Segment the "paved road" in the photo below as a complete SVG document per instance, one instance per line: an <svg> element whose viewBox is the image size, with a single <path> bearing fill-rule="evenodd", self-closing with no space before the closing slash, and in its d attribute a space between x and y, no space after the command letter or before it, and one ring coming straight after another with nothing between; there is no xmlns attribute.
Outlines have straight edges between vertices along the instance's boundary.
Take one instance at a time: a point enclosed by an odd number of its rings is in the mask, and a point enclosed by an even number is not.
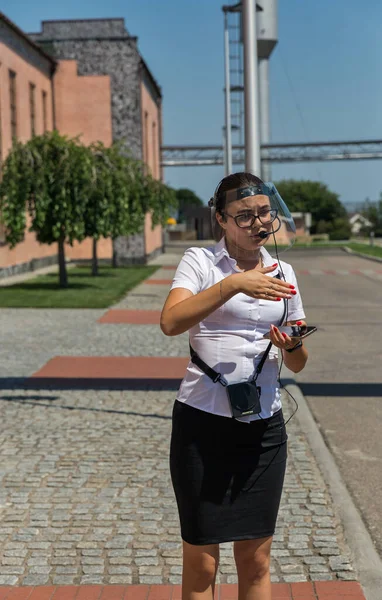
<svg viewBox="0 0 382 600"><path fill-rule="evenodd" d="M284 259L291 263L299 274L298 279L309 324L316 324L320 330L306 341L311 353L310 361L303 372L296 377L340 469L342 476L358 507L380 554L382 555L382 392L382 263L349 255L340 250L324 250L318 251L295 250L284 255Z"/></svg>

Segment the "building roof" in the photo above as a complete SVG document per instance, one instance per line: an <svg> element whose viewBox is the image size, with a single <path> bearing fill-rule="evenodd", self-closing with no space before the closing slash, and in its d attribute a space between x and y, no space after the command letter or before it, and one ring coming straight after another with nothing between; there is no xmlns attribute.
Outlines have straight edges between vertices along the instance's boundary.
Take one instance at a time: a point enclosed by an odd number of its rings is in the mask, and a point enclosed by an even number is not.
<svg viewBox="0 0 382 600"><path fill-rule="evenodd" d="M141 54L139 53L141 61L142 68L143 68L151 83L154 87L157 94L158 94L159 98L162 98L162 93L161 88L152 74Z"/></svg>
<svg viewBox="0 0 382 600"><path fill-rule="evenodd" d="M366 225L372 225L371 221L366 217L360 213L358 211L357 213L353 213L353 214L349 216L349 222L352 224L356 223L357 221L361 222Z"/></svg>
<svg viewBox="0 0 382 600"><path fill-rule="evenodd" d="M126 28L124 18L101 18L79 19L68 19L42 20L42 31L35 33L30 33L34 40L43 42L46 41L53 41L56 39L53 33L49 38L49 33L44 30L55 24L63 24L78 23L80 24L93 23L97 25L107 24L114 25L114 32L111 28L108 32L100 32L96 30L79 37L79 39L87 39L94 38L116 40L124 39L133 41L136 45L136 50L138 53L141 61L141 65L150 82L153 86L158 96L162 98L161 88L154 77L146 62L143 58L137 46L138 37L130 34ZM56 41L61 41L67 37L59 37ZM77 39L76 34L70 39Z"/></svg>
<svg viewBox="0 0 382 600"><path fill-rule="evenodd" d="M52 64L52 68L56 68L57 62L53 57L48 54L39 46L29 38L27 34L25 34L22 30L0 11L0 20L4 22L9 28L26 42L37 52Z"/></svg>

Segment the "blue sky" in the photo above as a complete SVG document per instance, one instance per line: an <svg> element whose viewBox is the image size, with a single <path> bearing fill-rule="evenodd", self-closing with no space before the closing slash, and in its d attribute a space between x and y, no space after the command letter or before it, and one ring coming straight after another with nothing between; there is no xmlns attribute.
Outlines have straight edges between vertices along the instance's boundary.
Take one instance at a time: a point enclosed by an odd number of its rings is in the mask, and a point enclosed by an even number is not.
<svg viewBox="0 0 382 600"><path fill-rule="evenodd" d="M382 20L382 3L376 0L363 3L356 0L279 0L279 42L270 59L271 129L271 142L299 142L382 138L382 68L380 41L380 24ZM221 143L224 118L224 97L223 16L221 6L233 1L205 0L69 0L57 4L49 0L3 0L1 10L25 32L39 31L41 20L80 18L124 17L128 32L137 36L140 51L163 91L164 144ZM319 179L340 195L342 202L360 202L367 196L376 200L382 188L381 161L339 161L331 163L305 163L273 165L273 180L284 178ZM177 168L165 169L165 182L175 187L189 187L207 201L223 174L223 167Z"/></svg>

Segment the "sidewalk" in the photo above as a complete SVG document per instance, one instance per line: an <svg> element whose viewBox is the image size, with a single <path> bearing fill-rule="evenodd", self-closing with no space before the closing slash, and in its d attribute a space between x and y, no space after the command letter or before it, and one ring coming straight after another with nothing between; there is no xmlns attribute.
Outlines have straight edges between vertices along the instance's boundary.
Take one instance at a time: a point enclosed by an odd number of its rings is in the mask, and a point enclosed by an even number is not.
<svg viewBox="0 0 382 600"><path fill-rule="evenodd" d="M0 588L0 600L181 600L181 586L158 585L152 586L143 585L133 586L77 586L53 587L25 588ZM340 583L316 582L318 583L294 584L274 584L272 588L272 600L365 600L358 583ZM215 594L215 600L237 600L237 585L216 585Z"/></svg>
<svg viewBox="0 0 382 600"><path fill-rule="evenodd" d="M180 597L181 567L181 542L175 502L169 477L168 458L172 405L176 391L173 385L156 386L155 366L157 357L167 361L169 373L179 359L188 357L187 334L167 339L149 317L158 317L183 248L176 248L163 257L157 257L153 263L166 265L109 311L90 310L40 311L4 309L0 312L0 324L4 337L3 352L6 357L0 407L1 426L0 445L0 552L0 600L75 600L147 600L176 600ZM274 598L299 598L363 600L363 596L335 507L298 420L294 417L288 426L289 444L288 468L273 548L271 569ZM102 389L102 360L143 359L152 357L145 369L152 369L152 385L147 385L147 376L126 372L122 388ZM231 544L222 544L216 600L229 600L237 597L237 580ZM89 365L93 383L79 390L78 383L87 376L82 358ZM76 367L75 378L72 365L66 370L60 358L73 357ZM294 406L285 398L284 408L287 418ZM140 388L130 386L129 377L140 380ZM5 383L13 377L24 381L23 385ZM34 374L39 374L39 388L32 386Z"/></svg>

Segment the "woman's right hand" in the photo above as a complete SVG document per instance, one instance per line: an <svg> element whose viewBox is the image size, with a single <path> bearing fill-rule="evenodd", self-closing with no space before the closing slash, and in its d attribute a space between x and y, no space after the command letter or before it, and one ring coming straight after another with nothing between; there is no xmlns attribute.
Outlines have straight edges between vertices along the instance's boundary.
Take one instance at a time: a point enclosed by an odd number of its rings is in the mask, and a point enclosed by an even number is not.
<svg viewBox="0 0 382 600"><path fill-rule="evenodd" d="M239 274L235 276L238 290L250 297L272 301L279 301L284 298L289 299L297 293L293 285L274 277L270 277L266 274L273 272L278 266L277 262L270 267L266 267L259 269L252 269Z"/></svg>

